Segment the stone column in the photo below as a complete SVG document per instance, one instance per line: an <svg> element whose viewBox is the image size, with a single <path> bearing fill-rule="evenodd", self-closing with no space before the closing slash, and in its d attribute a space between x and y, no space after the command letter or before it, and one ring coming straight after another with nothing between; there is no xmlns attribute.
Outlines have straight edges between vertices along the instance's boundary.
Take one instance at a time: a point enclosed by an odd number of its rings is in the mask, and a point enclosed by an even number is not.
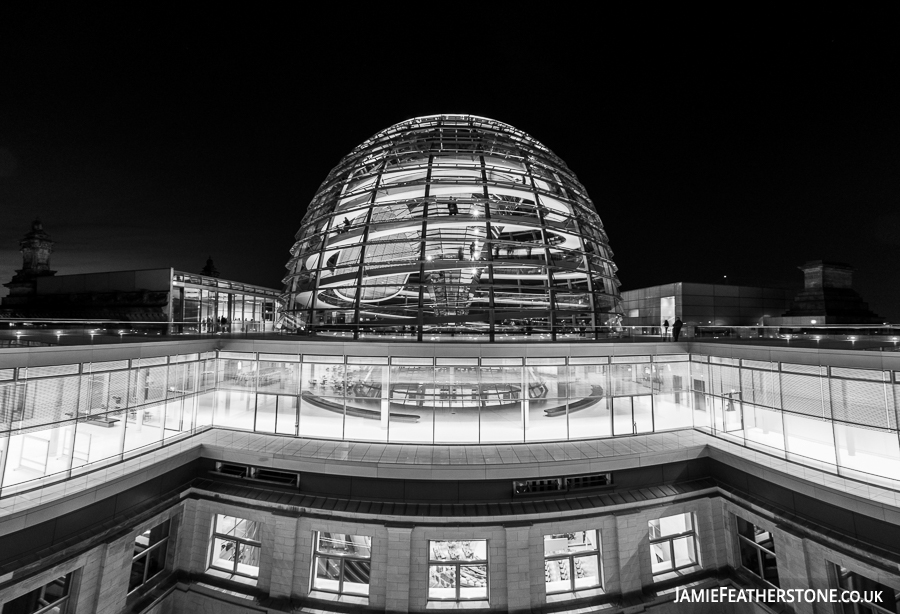
<svg viewBox="0 0 900 614"><path fill-rule="evenodd" d="M412 528L387 526L388 541L387 564L385 570L387 577L387 588L384 608L385 612L395 612L400 613L409 611L411 550L411 538Z"/></svg>
<svg viewBox="0 0 900 614"><path fill-rule="evenodd" d="M284 516L276 514L272 516L275 522L274 531L274 541L272 555L271 579L269 586L269 593L272 598L285 597L289 598L293 593L294 564L298 523L298 518L291 516Z"/></svg>
<svg viewBox="0 0 900 614"><path fill-rule="evenodd" d="M507 576L508 610L511 613L531 611L531 552L529 537L529 527L506 527L506 562Z"/></svg>

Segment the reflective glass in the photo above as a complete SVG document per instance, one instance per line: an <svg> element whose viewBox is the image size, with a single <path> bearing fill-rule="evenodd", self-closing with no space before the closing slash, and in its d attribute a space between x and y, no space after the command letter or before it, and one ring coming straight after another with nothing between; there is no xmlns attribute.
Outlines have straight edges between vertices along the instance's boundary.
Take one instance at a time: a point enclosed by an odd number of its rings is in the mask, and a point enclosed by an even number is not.
<svg viewBox="0 0 900 614"><path fill-rule="evenodd" d="M584 196L584 188L565 170L566 180L546 169L564 169L562 162L536 141L507 125L468 116L460 125L443 116L424 126L417 119L389 128L363 143L333 170L326 188L313 199L294 244L287 283L292 290L279 321L287 328L310 325L321 334L366 338L393 337L399 334L491 340L494 335L551 337L551 288L565 292L575 285L586 285L591 272L582 253L609 254L607 240L593 206ZM598 322L615 321L621 312L616 280L601 284L603 299L574 305ZM341 311L360 313L359 324L324 313L323 304ZM557 309L573 308L571 301L562 300ZM548 250L555 269L548 276ZM453 130L443 130L443 122L453 123ZM341 198L331 196L337 188Z"/></svg>

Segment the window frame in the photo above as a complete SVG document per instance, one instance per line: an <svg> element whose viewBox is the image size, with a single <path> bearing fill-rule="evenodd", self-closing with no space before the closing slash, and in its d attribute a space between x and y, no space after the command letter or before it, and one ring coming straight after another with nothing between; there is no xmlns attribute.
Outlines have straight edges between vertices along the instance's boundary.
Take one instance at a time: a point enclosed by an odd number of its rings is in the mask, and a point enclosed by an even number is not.
<svg viewBox="0 0 900 614"><path fill-rule="evenodd" d="M862 574L831 561L826 561L829 573L830 585L840 590L854 590L858 591L875 590L880 587L892 592L895 596L900 595L900 590L880 583ZM839 614L894 614L900 610L900 606L894 611L873 603L860 602L854 603L835 604L835 611ZM863 582L870 583L875 586L859 585ZM900 600L895 597L895 601L900 605Z"/></svg>
<svg viewBox="0 0 900 614"><path fill-rule="evenodd" d="M154 544L148 546L145 550L138 554L132 556L132 571L136 562L141 558L149 559L151 553L162 548L166 549L163 565L156 573L148 577L149 567L145 562L142 582L132 589L126 591L129 596L146 585L161 574L166 571L168 555L168 544L170 540L172 527L171 518L162 522L137 535L135 541L145 533L150 533L156 528L164 525L168 525L164 537L159 541Z"/></svg>
<svg viewBox="0 0 900 614"><path fill-rule="evenodd" d="M770 531L763 530L761 527L739 516L734 515L738 545L738 549L737 553L739 560L740 568L747 571L767 585L776 588L780 588L780 576L778 579L778 584L774 584L765 578L763 566L764 558L763 554L769 554L776 561L776 577L778 576L777 569L777 556L774 547L774 534ZM764 547L759 543L741 533L741 522L745 523L751 527L756 535L757 531L768 534L771 538L773 546L772 551ZM741 546L745 544L753 548L757 551L757 570L750 569L744 562L743 552Z"/></svg>
<svg viewBox="0 0 900 614"><path fill-rule="evenodd" d="M216 513L213 517L213 529L210 540L210 551L207 568L232 575L258 580L259 576L259 567L257 564L257 575L251 575L238 571L238 567L239 557L237 553L239 546L247 546L259 548L261 557L261 541L258 541L232 535L223 534L217 531L220 516L234 518L248 522L253 522L259 526L263 523L245 518ZM234 566L231 570L215 566L214 562L216 558L215 545L217 539L232 542L235 549L235 555L232 561Z"/></svg>
<svg viewBox="0 0 900 614"><path fill-rule="evenodd" d="M545 546L544 561L545 564L551 561L568 560L569 568L569 589L550 591L546 589L547 584L545 579L545 591L546 595L557 595L589 590L603 589L603 583L602 562L600 556L601 549L600 538L600 531L596 529L589 529L582 532L593 532L595 537L595 544L593 549L579 552L572 552L547 555ZM597 583L593 585L575 588L575 582L576 576L572 572L575 567L575 559L587 558L592 556L596 558L597 574ZM544 535L544 542L546 543L547 538L558 534L552 534L548 535Z"/></svg>
<svg viewBox="0 0 900 614"><path fill-rule="evenodd" d="M344 592L345 567L346 561L363 562L368 562L371 575L372 551L373 540L371 536L363 535L352 535L357 537L366 537L369 541L369 557L350 554L341 554L333 552L325 552L319 550L320 539L322 534L336 534L330 531L319 531L314 531L313 554L311 580L311 590L344 596L368 598L370 594L371 580L370 574L367 593ZM318 578L317 571L319 558L334 559L340 559L340 574L337 591L329 588L324 588L316 585ZM351 536L347 533L340 533L344 535Z"/></svg>
<svg viewBox="0 0 900 614"><path fill-rule="evenodd" d="M489 539L474 538L472 539L427 539L428 555L428 575L429 579L427 597L427 601L436 601L449 603L462 602L489 601L490 595ZM474 559L462 561L442 560L434 558L432 544L444 542L484 542L485 559ZM461 580L461 567L475 567L484 565L485 571L485 595L476 597L461 597L460 592L462 587ZM432 596L430 582L432 567L454 567L455 587L455 596L451 598Z"/></svg>
<svg viewBox="0 0 900 614"><path fill-rule="evenodd" d="M59 608L58 612L53 614L66 614L69 608L69 603L72 592L72 582L75 572L73 571L61 576L53 579L46 583L11 600L4 603L0 612L6 612L6 607L17 600L33 594L38 593L37 602L43 601L47 587L61 579L63 579L64 593L60 598L53 602L49 602L30 612L27 614L43 614L48 613L54 608Z"/></svg>
<svg viewBox="0 0 900 614"><path fill-rule="evenodd" d="M679 514L673 514L655 519L657 522L675 516L689 516L691 523L691 529L680 533L661 536L656 538L650 537L651 572L654 577L670 573L678 573L683 570L691 568L700 565L700 559L698 549L698 539L696 518L694 512L683 512ZM691 548L693 553L693 559L690 563L679 566L675 565L674 541L685 537L690 537ZM671 563L671 567L667 570L653 571L653 546L668 542L669 555ZM652 532L650 525L652 521L648 521L648 531Z"/></svg>

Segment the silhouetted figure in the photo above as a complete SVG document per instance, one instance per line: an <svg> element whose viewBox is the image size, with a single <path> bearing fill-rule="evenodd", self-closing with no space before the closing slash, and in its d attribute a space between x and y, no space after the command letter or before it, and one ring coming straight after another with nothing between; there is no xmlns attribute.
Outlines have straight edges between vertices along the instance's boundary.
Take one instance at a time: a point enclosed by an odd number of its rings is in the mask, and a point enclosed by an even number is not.
<svg viewBox="0 0 900 614"><path fill-rule="evenodd" d="M677 317L672 326L673 340L677 342L683 325L683 322Z"/></svg>
<svg viewBox="0 0 900 614"><path fill-rule="evenodd" d="M448 204L448 209L449 215L454 216L458 214L458 206L455 201L455 199L451 199L449 203Z"/></svg>
<svg viewBox="0 0 900 614"><path fill-rule="evenodd" d="M344 232L350 231L349 230L351 226L351 223L347 217L345 217L343 223L344 228Z"/></svg>
<svg viewBox="0 0 900 614"><path fill-rule="evenodd" d="M665 338L668 338L668 331L670 324L668 320L666 319L663 324L664 328L664 334Z"/></svg>
<svg viewBox="0 0 900 614"><path fill-rule="evenodd" d="M475 243L471 242L469 247L470 259L473 260L475 259Z"/></svg>

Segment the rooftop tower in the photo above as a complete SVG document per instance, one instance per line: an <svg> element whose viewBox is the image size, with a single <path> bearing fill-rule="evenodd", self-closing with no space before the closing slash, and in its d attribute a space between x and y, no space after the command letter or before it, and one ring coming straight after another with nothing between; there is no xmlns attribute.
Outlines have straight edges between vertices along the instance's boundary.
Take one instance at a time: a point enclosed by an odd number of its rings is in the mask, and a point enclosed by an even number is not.
<svg viewBox="0 0 900 614"><path fill-rule="evenodd" d="M520 335L541 335L551 339L574 334L590 336L602 326L618 320L621 314L616 268L603 225L583 186L560 158L533 137L505 123L469 115L437 115L406 120L374 135L353 150L327 176L306 211L288 262L281 325L288 330L307 328L357 338L374 335L423 340L444 336L481 341Z"/></svg>
<svg viewBox="0 0 900 614"><path fill-rule="evenodd" d="M32 229L19 242L23 260L23 264L10 281L4 285L10 291L8 296L3 298L2 305L9 307L14 307L27 304L36 291L36 281L38 277L55 275L56 271L50 270L50 256L53 250L54 243L48 233L44 230L40 219L35 219L32 225Z"/></svg>

